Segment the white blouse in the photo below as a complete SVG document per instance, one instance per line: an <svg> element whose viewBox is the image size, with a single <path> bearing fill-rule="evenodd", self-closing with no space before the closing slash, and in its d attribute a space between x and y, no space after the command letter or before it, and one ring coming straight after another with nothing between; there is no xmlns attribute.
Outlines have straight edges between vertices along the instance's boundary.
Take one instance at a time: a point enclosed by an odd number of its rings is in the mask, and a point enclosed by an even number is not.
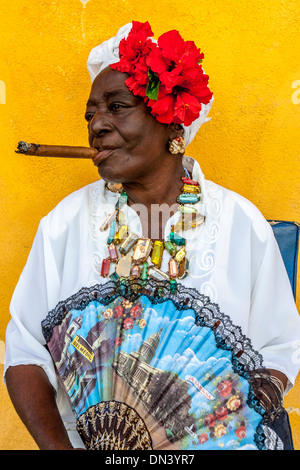
<svg viewBox="0 0 300 470"><path fill-rule="evenodd" d="M205 224L184 233L187 243L187 257L190 262L190 274L180 283L194 288L218 304L221 311L250 338L254 349L259 351L263 357L265 367L283 372L288 378L287 391L292 387L299 370L300 318L296 308L290 283L271 227L255 206L240 195L204 179L198 163L189 157L184 157L184 165L190 172L193 179L199 181L202 188L203 199L196 205L205 217ZM51 356L46 348L41 325L50 310L54 309L59 302L65 300L83 288L107 282L100 274L102 260L108 257L107 244L107 231L101 232L99 228L114 208L118 195L107 190L103 181L99 180L71 194L58 204L40 223L31 251L12 298L10 309L12 319L7 327L4 377L8 367L23 364L35 364L41 366L46 372L52 385L57 392L57 403L73 445L80 446L80 438L75 429L75 420L66 395L59 384ZM131 230L142 236L142 229L138 215L132 208L125 206ZM179 211L166 223L165 238L170 232L170 227L179 219ZM165 253L161 270L167 271L169 255Z"/></svg>

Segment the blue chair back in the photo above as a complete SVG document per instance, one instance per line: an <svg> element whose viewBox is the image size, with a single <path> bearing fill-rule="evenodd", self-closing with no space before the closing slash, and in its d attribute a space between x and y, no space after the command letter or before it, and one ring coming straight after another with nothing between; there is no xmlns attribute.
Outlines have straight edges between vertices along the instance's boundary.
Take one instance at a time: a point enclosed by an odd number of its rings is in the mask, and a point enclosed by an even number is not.
<svg viewBox="0 0 300 470"><path fill-rule="evenodd" d="M273 230L276 239L289 277L295 299L296 297L297 271L298 250L299 244L299 230L300 226L297 222L281 221L272 221L268 220Z"/></svg>

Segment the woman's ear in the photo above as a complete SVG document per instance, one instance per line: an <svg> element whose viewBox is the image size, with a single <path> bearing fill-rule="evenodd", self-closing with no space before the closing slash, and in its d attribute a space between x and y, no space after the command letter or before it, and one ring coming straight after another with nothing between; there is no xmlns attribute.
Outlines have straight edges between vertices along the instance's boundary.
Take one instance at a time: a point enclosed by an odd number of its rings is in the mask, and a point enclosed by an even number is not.
<svg viewBox="0 0 300 470"><path fill-rule="evenodd" d="M171 124L169 125L170 133L169 140L171 141L177 137L182 137L184 133L184 131L183 127L179 124Z"/></svg>

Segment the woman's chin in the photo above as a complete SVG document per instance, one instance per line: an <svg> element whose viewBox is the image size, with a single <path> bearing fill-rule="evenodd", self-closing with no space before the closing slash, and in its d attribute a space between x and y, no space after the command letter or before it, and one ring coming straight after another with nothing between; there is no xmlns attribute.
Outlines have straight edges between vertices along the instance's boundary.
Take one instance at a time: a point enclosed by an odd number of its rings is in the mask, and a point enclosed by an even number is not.
<svg viewBox="0 0 300 470"><path fill-rule="evenodd" d="M122 183L123 181L122 175L119 174L114 171L104 168L101 164L98 168L98 173L102 180L103 179L106 183L111 182L118 183Z"/></svg>

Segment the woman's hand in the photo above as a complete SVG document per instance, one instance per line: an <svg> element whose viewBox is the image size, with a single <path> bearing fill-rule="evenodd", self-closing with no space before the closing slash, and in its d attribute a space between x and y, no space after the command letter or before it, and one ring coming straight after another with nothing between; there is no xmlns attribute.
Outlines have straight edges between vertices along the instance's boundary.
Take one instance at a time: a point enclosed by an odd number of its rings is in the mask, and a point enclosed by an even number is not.
<svg viewBox="0 0 300 470"><path fill-rule="evenodd" d="M287 383L287 377L282 373L278 371L271 369L259 369L261 370L256 370L250 373L250 380L252 385L253 391L255 395L264 409L271 413L279 409L283 406L283 401L284 391L286 387Z"/></svg>
<svg viewBox="0 0 300 470"><path fill-rule="evenodd" d="M55 397L55 392L45 372L41 367L34 365L18 365L20 366L9 367L6 373L6 382L8 391L13 404L18 414L37 444L40 450L75 450L70 441L56 404ZM85 449L75 449L79 451Z"/></svg>

